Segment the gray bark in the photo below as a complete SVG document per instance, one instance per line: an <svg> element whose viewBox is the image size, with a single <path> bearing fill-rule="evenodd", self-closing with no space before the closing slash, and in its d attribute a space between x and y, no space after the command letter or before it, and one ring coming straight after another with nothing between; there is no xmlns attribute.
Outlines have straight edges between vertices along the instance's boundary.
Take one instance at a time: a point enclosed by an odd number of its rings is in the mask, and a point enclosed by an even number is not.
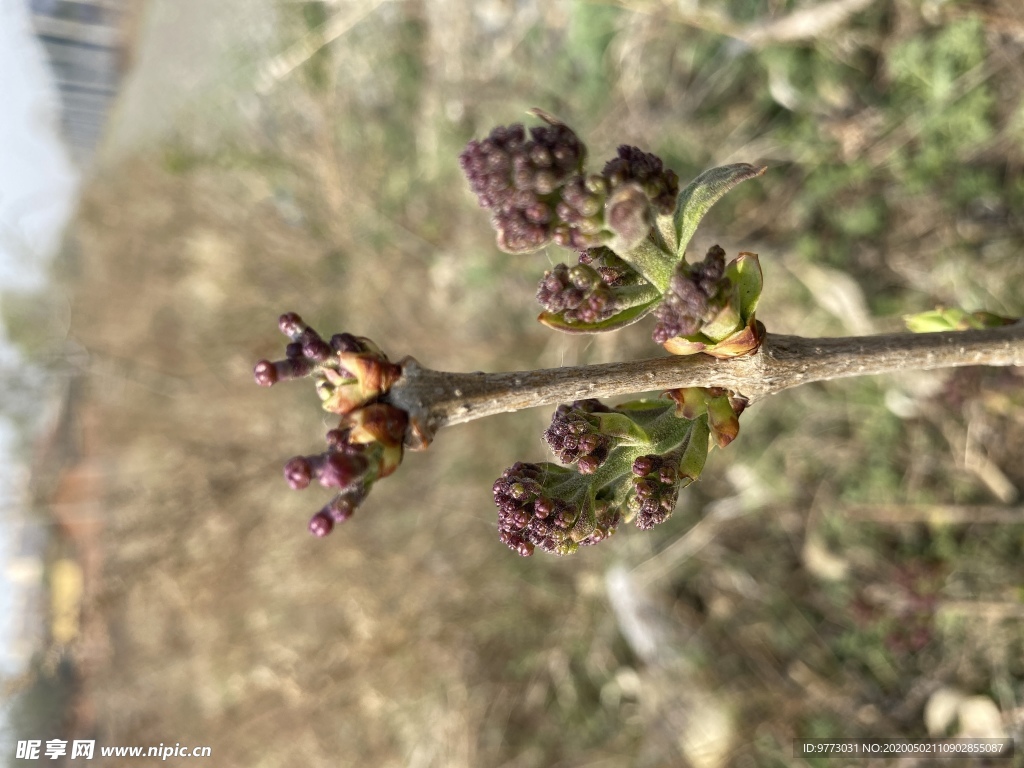
<svg viewBox="0 0 1024 768"><path fill-rule="evenodd" d="M430 370L409 357L402 361L403 375L392 388L386 400L408 412L413 426L412 447L429 442L440 428L506 412L588 398L599 398L686 387L722 387L754 401L797 385L840 378L977 365L1024 365L1024 322L1020 322L995 329L919 334L910 333L838 338L812 338L767 334L760 349L751 355L719 360L703 354L584 366L502 373L455 373Z"/></svg>

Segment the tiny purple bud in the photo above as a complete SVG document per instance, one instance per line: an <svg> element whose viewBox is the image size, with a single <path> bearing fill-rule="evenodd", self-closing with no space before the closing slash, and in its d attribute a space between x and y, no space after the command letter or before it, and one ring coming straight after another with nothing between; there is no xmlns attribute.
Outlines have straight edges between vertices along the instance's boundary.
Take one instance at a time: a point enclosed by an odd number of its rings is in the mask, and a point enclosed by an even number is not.
<svg viewBox="0 0 1024 768"><path fill-rule="evenodd" d="M654 462L650 456L641 456L634 461L632 468L633 474L641 477L650 474L654 468Z"/></svg>
<svg viewBox="0 0 1024 768"><path fill-rule="evenodd" d="M318 336L311 338L305 338L302 343L301 349L304 356L320 362L324 362L332 356L332 348Z"/></svg>
<svg viewBox="0 0 1024 768"><path fill-rule="evenodd" d="M284 470L285 479L293 490L300 490L308 487L311 481L313 472L310 463L305 457L297 456L288 461L285 465Z"/></svg>
<svg viewBox="0 0 1024 768"><path fill-rule="evenodd" d="M516 533L508 531L501 531L499 535L500 540L508 546L512 550L523 557L530 557L534 552L534 545L527 541L520 535Z"/></svg>
<svg viewBox="0 0 1024 768"><path fill-rule="evenodd" d="M267 360L261 360L256 365L254 369L254 377L255 381L259 386L268 387L278 382L279 378L276 366L271 362Z"/></svg>
<svg viewBox="0 0 1024 768"><path fill-rule="evenodd" d="M535 166L546 168L551 166L553 161L551 154L548 148L540 145L535 145L529 153L529 158Z"/></svg>
<svg viewBox="0 0 1024 768"><path fill-rule="evenodd" d="M320 511L312 517L309 523L309 530L311 534L319 538L327 536L333 530L334 522L330 515L323 511Z"/></svg>
<svg viewBox="0 0 1024 768"><path fill-rule="evenodd" d="M550 515L554 508L553 502L547 498L541 497L534 502L534 516L541 520L545 519Z"/></svg>
<svg viewBox="0 0 1024 768"><path fill-rule="evenodd" d="M279 320L279 328L282 333L294 341L298 340L297 338L306 327L304 322L298 314L291 312L280 315Z"/></svg>

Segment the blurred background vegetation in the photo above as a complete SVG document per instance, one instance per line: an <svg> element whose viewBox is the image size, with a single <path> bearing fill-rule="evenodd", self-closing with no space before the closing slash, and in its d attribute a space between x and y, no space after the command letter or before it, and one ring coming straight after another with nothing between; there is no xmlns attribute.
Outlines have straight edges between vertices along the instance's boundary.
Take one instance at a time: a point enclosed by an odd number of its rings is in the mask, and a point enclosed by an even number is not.
<svg viewBox="0 0 1024 768"><path fill-rule="evenodd" d="M279 469L288 456L313 450L327 427L308 387L255 388L252 363L281 352L275 317L296 310L321 331L369 335L396 359L409 353L434 369L503 371L656 355L646 324L597 338L560 337L536 324L535 283L564 253L504 256L460 175L456 158L464 143L539 106L565 119L587 142L596 168L624 142L658 153L684 179L723 162L766 163L770 171L717 204L693 244L759 252L767 284L759 315L770 332L833 335L899 330L902 314L942 305L1024 316L1024 9L1017 0L650 1L527 0L146 2L131 30L131 68L55 274L60 292L4 304L24 347L68 381L60 455L37 472L39 505L60 530L54 556L82 564L81 620L54 640L35 676L21 682L21 717L103 744L210 744L217 766L813 766L792 756L792 738L1023 734L1024 724L1024 394L1019 370L972 370L826 383L786 392L745 412L739 441L711 456L702 481L686 492L672 521L647 534L630 530L570 558L516 558L497 541L489 486L511 462L544 460L545 409L452 428L380 486L354 518L325 541L309 537L304 524L322 499L288 491Z"/></svg>

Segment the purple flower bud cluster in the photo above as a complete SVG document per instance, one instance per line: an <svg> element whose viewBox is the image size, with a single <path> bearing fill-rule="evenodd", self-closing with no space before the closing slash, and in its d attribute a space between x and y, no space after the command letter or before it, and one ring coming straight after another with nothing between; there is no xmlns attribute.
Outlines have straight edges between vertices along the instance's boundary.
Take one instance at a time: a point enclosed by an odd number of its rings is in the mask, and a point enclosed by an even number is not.
<svg viewBox="0 0 1024 768"><path fill-rule="evenodd" d="M295 313L286 313L279 318L279 328L289 339L284 360L273 362L266 360L259 361L254 368L254 379L260 386L270 386L283 380L307 377L313 378L323 409L342 416L379 399L401 375L401 367L389 361L386 355L370 340L347 333L334 334L327 342Z"/></svg>
<svg viewBox="0 0 1024 768"><path fill-rule="evenodd" d="M340 354L379 354L379 350L369 340L346 333L334 334L328 342L324 340L316 330L306 324L298 314L290 312L280 316L278 323L280 331L290 340L286 347L286 359L279 361L260 360L254 368L254 379L259 386L271 386L281 381L305 377L326 365L334 363ZM343 369L339 369L339 373L350 378L356 377Z"/></svg>
<svg viewBox="0 0 1024 768"><path fill-rule="evenodd" d="M274 362L267 360L260 360L253 371L253 376L261 387L268 387L286 379L299 379L310 374L317 365L331 356L331 347L312 329L302 322L302 318L294 312L287 312L278 319L278 326L291 342L285 349L285 359Z"/></svg>
<svg viewBox="0 0 1024 768"><path fill-rule="evenodd" d="M532 555L536 548L558 555L572 554L581 546L588 546L602 542L612 535L621 521L621 512L611 501L599 499L595 502L588 501L586 486L575 471L549 463L536 464L518 462L507 470L493 485L494 500L498 510L499 539L513 551L524 557Z"/></svg>
<svg viewBox="0 0 1024 768"><path fill-rule="evenodd" d="M367 492L363 487L339 493L319 511L311 517L308 526L309 532L317 538L321 538L330 534L336 524L341 524L350 518L358 506L365 500Z"/></svg>
<svg viewBox="0 0 1024 768"><path fill-rule="evenodd" d="M681 479L678 467L680 457L677 451L662 455L646 455L638 458L633 462L632 471L634 476L632 480L634 493L629 502L635 512L635 525L642 530L648 530L668 519L676 506L681 488Z"/></svg>
<svg viewBox="0 0 1024 768"><path fill-rule="evenodd" d="M375 482L395 471L401 462L408 417L405 411L379 400L401 374L401 367L392 363L371 340L346 333L335 334L327 342L295 313L286 313L279 317L279 328L288 338L285 360L274 362L263 360L255 365L254 376L258 385L269 386L283 380L308 376L314 378L323 409L341 415L339 426L327 433L327 450L320 454L294 457L285 464L284 477L292 489L306 489L315 479L323 487L336 489L336 496L310 519L309 530L318 537L327 536L336 524L347 520L364 500Z"/></svg>
<svg viewBox="0 0 1024 768"><path fill-rule="evenodd" d="M600 245L607 240L606 225L604 218L604 203L610 190L606 180L598 175L591 174L587 176L578 175L572 178L561 191L561 199L556 206L556 211L559 221L553 229L553 241L562 248L584 249Z"/></svg>
<svg viewBox="0 0 1024 768"><path fill-rule="evenodd" d="M557 554L567 554L575 550L576 544L571 540L569 532L582 513L578 503L560 497L554 487L576 473L549 463L540 464L518 462L503 473L493 486L493 493L498 512L499 539L512 550L525 557L533 554L535 547Z"/></svg>
<svg viewBox="0 0 1024 768"><path fill-rule="evenodd" d="M547 312L561 314L567 322L575 322L593 324L612 317L617 309L617 302L609 286L604 280L602 273L587 264L578 264L571 268L563 263L546 272L538 286L537 299Z"/></svg>
<svg viewBox="0 0 1024 768"><path fill-rule="evenodd" d="M370 470L371 466L370 446L353 444L343 441L332 445L326 452L316 455L294 457L285 464L284 473L286 480L293 489L300 490L308 487L314 478L324 487L339 489L337 495L312 517L309 524L309 531L320 538L331 532L335 524L339 524L350 518L359 504L365 499L372 483ZM332 433L327 433L330 443Z"/></svg>
<svg viewBox="0 0 1024 768"><path fill-rule="evenodd" d="M611 410L595 399L578 400L570 405L561 405L556 409L550 425L544 434L544 439L560 461L566 464L575 463L581 474L592 474L608 457L612 444L611 439L606 435L601 434L601 421L591 414L601 412L610 412Z"/></svg>
<svg viewBox="0 0 1024 768"><path fill-rule="evenodd" d="M679 178L675 172L665 168L662 160L655 155L630 145L620 145L617 151L617 157L607 162L602 171L612 189L627 183L637 183L643 190L657 212L663 215L669 214L674 211L679 191Z"/></svg>
<svg viewBox="0 0 1024 768"><path fill-rule="evenodd" d="M309 525L310 532L319 537L328 535L335 525L349 519L357 508L366 498L372 485L378 480L392 473L401 461L403 436L407 420L405 412L386 404L377 403L370 405L343 418L339 427L328 432L326 436L328 447L322 454L292 457L284 466L284 477L293 490L305 489L316 479L322 487L337 489L337 495L311 518Z"/></svg>
<svg viewBox="0 0 1024 768"><path fill-rule="evenodd" d="M530 128L529 135L521 124L496 127L485 140L472 140L460 156L461 167L482 208L492 211L492 224L497 232L499 247L510 253L530 253L552 242L565 248L586 249L607 243L623 228L629 244L645 237L652 223L651 209L668 214L674 207L679 186L677 174L664 168L660 159L634 147L620 146L617 157L606 164L603 174L585 174L586 147L569 127L542 113L536 113L549 125Z"/></svg>
<svg viewBox="0 0 1024 768"><path fill-rule="evenodd" d="M725 275L725 251L716 244L710 248L703 261L690 264L680 263L670 281L669 289L654 313L657 321L652 336L655 342L661 344L677 336L691 336L699 332L706 323L710 322L729 300L731 283Z"/></svg>
<svg viewBox="0 0 1024 768"><path fill-rule="evenodd" d="M504 250L514 253L534 251L551 241L558 223L555 209L559 202L559 191L569 179L580 172L586 155L586 147L571 129L556 121L547 125L530 128L529 139L522 124L496 127L483 141L472 140L460 156L460 164L481 206L492 211L493 224L499 235L499 244Z"/></svg>

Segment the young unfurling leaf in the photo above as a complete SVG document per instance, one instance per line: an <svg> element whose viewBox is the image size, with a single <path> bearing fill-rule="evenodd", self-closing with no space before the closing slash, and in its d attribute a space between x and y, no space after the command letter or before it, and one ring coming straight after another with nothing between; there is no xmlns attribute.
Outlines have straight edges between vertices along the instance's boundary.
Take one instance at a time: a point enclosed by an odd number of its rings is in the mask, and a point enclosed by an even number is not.
<svg viewBox="0 0 1024 768"><path fill-rule="evenodd" d="M729 191L744 181L760 176L768 169L764 166L758 167L743 163L709 169L698 176L679 194L673 219L675 241L674 245L677 258L682 259L687 247L701 220L711 207Z"/></svg>

